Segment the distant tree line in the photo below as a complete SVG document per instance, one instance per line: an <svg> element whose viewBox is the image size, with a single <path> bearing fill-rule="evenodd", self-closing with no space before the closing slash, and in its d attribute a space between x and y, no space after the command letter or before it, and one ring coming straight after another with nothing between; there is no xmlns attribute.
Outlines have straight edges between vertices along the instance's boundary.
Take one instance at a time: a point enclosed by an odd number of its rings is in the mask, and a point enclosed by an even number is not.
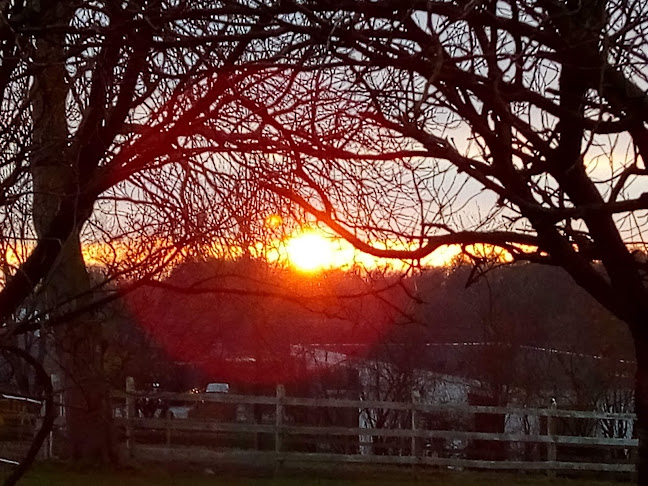
<svg viewBox="0 0 648 486"><path fill-rule="evenodd" d="M494 269L468 285L472 267L429 268L408 277L381 273L354 273L337 270L307 275L289 269L272 267L264 264L213 260L183 264L161 282L140 288L121 302L109 343L124 356L110 360L123 366L117 385L126 373L137 370L141 382L156 381L178 389L195 385L184 380L256 382L267 385L279 382L297 382L317 378L301 375L295 364L288 365L293 346L311 346L347 354L349 358L376 359L396 364L404 370L425 369L477 379L501 387L531 388L540 380L552 379L558 388L574 390L572 406L593 407L606 388L622 374L627 387L634 370L633 348L626 328L602 309L587 293L562 276L562 269L521 264ZM255 361L264 371L256 376Z"/></svg>

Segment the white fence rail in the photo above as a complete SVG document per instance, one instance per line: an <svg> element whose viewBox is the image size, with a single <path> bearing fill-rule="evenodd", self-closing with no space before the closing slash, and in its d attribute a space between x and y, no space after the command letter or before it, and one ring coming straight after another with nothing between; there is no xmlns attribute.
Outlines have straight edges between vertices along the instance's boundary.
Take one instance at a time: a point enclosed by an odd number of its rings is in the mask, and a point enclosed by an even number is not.
<svg viewBox="0 0 648 486"><path fill-rule="evenodd" d="M631 438L564 435L557 432L561 420L616 421L635 421L635 414L534 408L522 408L316 398L287 397L282 386L278 386L276 396L254 396L217 393L201 394L184 394L162 393L146 396L132 392L117 393L114 397L123 410L115 420L124 428L128 451L134 455L154 454L161 460L180 459L224 461L230 459L246 461L265 459L280 465L286 462L323 462L422 465L463 468L522 470L634 472L633 459L638 440ZM535 433L513 433L452 429L432 429L424 424L429 414L473 417L486 415L532 417L543 427ZM180 419L171 417L166 406L161 406L155 418L140 417L136 409L136 400L144 398L158 400L159 404L182 403L196 411L196 416ZM358 420L359 416L388 410L395 411L405 417L400 426L362 427ZM484 449L499 449L501 457L496 460L485 459L468 446L478 444ZM316 411L348 411L342 420L339 416L327 419ZM534 447L535 459L520 460L514 456L523 454L527 447ZM328 450L321 445L336 440L344 452ZM236 416L241 407L250 412L245 420ZM439 443L465 445L455 449L439 446ZM265 444L259 441L259 435L266 438ZM311 450L304 450L304 444L310 444ZM243 438L252 438L242 445Z"/></svg>

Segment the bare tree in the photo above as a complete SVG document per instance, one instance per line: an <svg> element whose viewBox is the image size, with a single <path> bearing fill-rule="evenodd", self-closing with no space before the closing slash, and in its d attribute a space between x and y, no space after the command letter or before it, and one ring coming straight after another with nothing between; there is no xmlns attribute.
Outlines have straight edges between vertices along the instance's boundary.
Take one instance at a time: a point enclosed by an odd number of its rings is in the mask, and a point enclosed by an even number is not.
<svg viewBox="0 0 648 486"><path fill-rule="evenodd" d="M646 58L648 5L634 0L545 0L538 2L510 0L499 2L390 2L285 3L301 10L298 16L281 15L279 24L312 44L297 74L282 73L256 83L253 97L241 89L239 103L253 113L266 140L265 164L249 159L259 170L260 183L304 209L364 251L380 257L422 259L443 245L460 245L479 262L485 261L480 244L503 248L506 258L559 266L604 307L629 326L637 354L636 397L640 446L639 484L648 482L648 362L645 351L648 344L648 292L646 281L645 242L647 199L643 184L646 175L648 104ZM268 153L279 154L268 162Z"/></svg>
<svg viewBox="0 0 648 486"><path fill-rule="evenodd" d="M255 63L280 58L278 50L269 40L279 35L272 30L270 6L235 2L131 1L118 3L96 1L46 2L5 2L1 7L0 125L0 194L4 283L0 296L3 342L11 343L15 335L38 329L51 335L56 345L58 367L64 372L71 456L94 460L115 460L101 359L101 323L89 310L117 294L102 282L108 294L100 297L89 278L84 261L94 250L101 252L108 280L130 277L134 287L137 278L152 278L189 253L209 249L227 253L251 245L250 225L263 223L263 209L248 188L249 176L231 153L235 144L249 139L250 127L232 104L232 85L257 70Z"/></svg>
<svg viewBox="0 0 648 486"><path fill-rule="evenodd" d="M479 262L485 261L480 244L501 247L508 258L557 265L631 329L637 353L636 407L639 419L639 482L648 482L648 362L646 357L648 300L645 278L645 219L648 200L640 186L647 173L646 22L648 6L638 0L422 2L233 2L79 2L74 3L22 2L3 6L0 82L2 97L2 245L20 257L4 266L5 284L0 296L0 311L7 337L21 329L10 317L36 289L53 296L45 306L71 312L82 305L89 286L82 263L81 242L125 243L127 259L116 258L114 267L129 272L119 261L142 261L142 250L158 272L189 248L204 248L204 242L219 239L218 248L230 248L236 231L249 236L264 209L253 201L281 202L270 193L294 204L287 213L299 220L304 210L364 251L382 257L421 260L442 245L459 244ZM90 326L81 324L59 342L93 342ZM256 185L251 204L237 202L237 190L247 183ZM77 449L105 455L101 446Z"/></svg>

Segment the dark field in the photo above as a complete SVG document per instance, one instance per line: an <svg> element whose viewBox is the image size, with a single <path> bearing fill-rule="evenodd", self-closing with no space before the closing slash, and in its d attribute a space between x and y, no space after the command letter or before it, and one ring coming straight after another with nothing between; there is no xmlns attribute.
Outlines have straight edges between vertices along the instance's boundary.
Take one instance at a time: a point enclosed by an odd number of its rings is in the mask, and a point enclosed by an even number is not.
<svg viewBox="0 0 648 486"><path fill-rule="evenodd" d="M380 473L374 470L356 471L345 478L327 478L325 473L317 473L316 478L312 473L278 477L246 477L244 470L239 474L214 472L210 470L187 472L156 470L132 469L116 471L105 471L72 469L62 465L40 465L28 474L19 484L26 486L44 486L65 484L67 486L110 486L118 484L125 486L306 486L428 486L436 485L451 486L604 486L624 486L630 483L609 480L605 481L596 481L589 479L548 478L540 475L525 475L464 472L426 472L415 479L410 469L402 472L391 471Z"/></svg>

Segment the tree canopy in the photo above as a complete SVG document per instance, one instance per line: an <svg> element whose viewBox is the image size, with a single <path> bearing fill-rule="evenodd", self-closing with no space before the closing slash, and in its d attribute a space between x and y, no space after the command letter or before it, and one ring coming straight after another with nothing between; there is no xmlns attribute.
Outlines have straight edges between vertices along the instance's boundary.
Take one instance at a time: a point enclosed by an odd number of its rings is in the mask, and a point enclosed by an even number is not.
<svg viewBox="0 0 648 486"><path fill-rule="evenodd" d="M85 322L58 336L72 369L86 375L79 382L95 383L97 378L76 360L72 343L90 351L95 339L86 310L98 303L84 265L84 251L100 248L108 277L141 282L156 278L189 254L211 253L251 256L268 236L267 216L280 213L288 226L318 220L362 250L379 256L417 261L446 244L460 244L479 266L488 262L483 250L498 246L508 258L558 266L616 317L628 324L637 352L637 407L640 441L639 482L647 482L648 370L648 296L645 255L648 95L646 60L648 6L642 0L364 1L207 1L161 0L52 2L27 0L2 4L0 28L0 147L0 191L4 284L0 294L0 312L5 340L50 320ZM36 313L22 320L28 300L35 300ZM101 410L99 394L89 408ZM77 451L100 449L78 445Z"/></svg>

